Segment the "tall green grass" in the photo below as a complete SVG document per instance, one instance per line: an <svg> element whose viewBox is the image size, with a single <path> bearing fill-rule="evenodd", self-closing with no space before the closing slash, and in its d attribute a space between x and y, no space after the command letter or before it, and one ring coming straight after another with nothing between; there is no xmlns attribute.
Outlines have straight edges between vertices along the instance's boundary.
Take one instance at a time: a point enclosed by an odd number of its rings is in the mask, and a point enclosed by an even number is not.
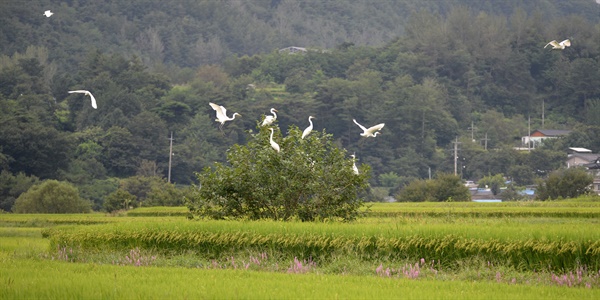
<svg viewBox="0 0 600 300"><path fill-rule="evenodd" d="M502 284L490 282L420 280L382 278L371 276L361 276L310 274L289 274L233 270L212 270L181 268L125 267L110 265L86 264L73 264L55 261L26 260L18 259L0 259L0 299L261 299L317 299L388 299L392 298L425 299L496 299L500 298L539 299L592 299L600 297L600 289L568 289L563 287L510 284Z"/></svg>
<svg viewBox="0 0 600 300"><path fill-rule="evenodd" d="M397 260L409 258L416 260L420 258L434 259L450 267L457 261L473 257L504 263L523 269L573 269L581 265L594 269L600 268L600 231L598 225L570 227L548 224L542 228L534 224L506 224L483 227L477 224L421 224L417 225L391 224L386 225L378 224L304 223L263 221L254 222L222 221L176 222L167 223L149 222L123 223L72 227L57 227L43 231L44 235L50 238L53 247L70 247L94 250L110 249L125 250L137 247L160 251L164 251L208 253L217 256L222 253L239 249L251 249L255 251L278 251L290 256L297 255L317 259L328 259L332 254L353 256L365 260Z"/></svg>
<svg viewBox="0 0 600 300"><path fill-rule="evenodd" d="M481 218L496 217L551 217L574 218L596 218L600 217L600 201L518 201L514 202L488 203L464 202L447 202L395 203L376 203L370 206L366 215L373 217L382 217L405 216L412 217L419 216L442 217L476 217Z"/></svg>

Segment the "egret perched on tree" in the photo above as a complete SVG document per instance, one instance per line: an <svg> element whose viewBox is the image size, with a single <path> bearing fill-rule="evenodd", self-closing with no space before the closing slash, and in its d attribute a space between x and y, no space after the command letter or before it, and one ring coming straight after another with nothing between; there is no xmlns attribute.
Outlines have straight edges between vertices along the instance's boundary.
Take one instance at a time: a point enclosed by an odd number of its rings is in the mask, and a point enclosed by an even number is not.
<svg viewBox="0 0 600 300"><path fill-rule="evenodd" d="M209 103L209 104L216 112L216 116L218 118L214 120L221 123L221 124L219 128L222 129L222 127L226 121L231 121L235 119L236 115L242 116L238 113L234 113L231 118L227 117L226 113L227 109L223 107L213 103Z"/></svg>
<svg viewBox="0 0 600 300"><path fill-rule="evenodd" d="M270 144L274 150L275 149L278 152L280 152L280 147L277 143L273 141L273 135L274 131L273 128L268 128L271 130L270 139Z"/></svg>
<svg viewBox="0 0 600 300"><path fill-rule="evenodd" d="M272 124L277 118L276 112L278 112L275 108L271 108L270 111L273 115L271 116L266 116L261 125L262 126L264 126Z"/></svg>
<svg viewBox="0 0 600 300"><path fill-rule="evenodd" d="M51 12L51 10L46 10L43 15L46 15L44 16L49 17L53 15L54 13Z"/></svg>
<svg viewBox="0 0 600 300"><path fill-rule="evenodd" d="M378 131L381 130L384 126L385 124L383 123L373 126L367 129L356 121L357 120L353 119L354 123L358 125L363 131L364 132L359 135L366 137L374 137L381 132Z"/></svg>
<svg viewBox="0 0 600 300"><path fill-rule="evenodd" d="M358 175L359 175L359 171L355 163L356 158L355 154L351 154L353 155L349 155L353 158L353 166L352 168L355 174Z"/></svg>
<svg viewBox="0 0 600 300"><path fill-rule="evenodd" d="M303 133L301 137L303 139L308 135L309 135L313 128L313 124L311 120L311 119L316 117L311 116L310 116L309 115L308 120L310 124L303 132Z"/></svg>
<svg viewBox="0 0 600 300"><path fill-rule="evenodd" d="M85 90L75 90L71 91L68 91L68 93L82 93L86 95L89 95L91 99L91 104L94 109L97 109L97 106L95 98L89 91Z"/></svg>
<svg viewBox="0 0 600 300"><path fill-rule="evenodd" d="M567 39L559 43L555 40L553 40L547 44L546 45L544 48L545 48L550 45L554 48L551 49L555 49L562 50L566 48L564 47L570 47L571 45L571 43L569 39Z"/></svg>

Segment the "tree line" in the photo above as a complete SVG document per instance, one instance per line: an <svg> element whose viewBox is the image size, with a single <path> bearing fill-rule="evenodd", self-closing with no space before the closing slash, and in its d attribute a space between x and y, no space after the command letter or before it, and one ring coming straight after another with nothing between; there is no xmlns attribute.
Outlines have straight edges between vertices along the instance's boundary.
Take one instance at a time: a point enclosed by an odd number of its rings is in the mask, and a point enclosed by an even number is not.
<svg viewBox="0 0 600 300"><path fill-rule="evenodd" d="M3 171L3 209L8 211L22 188L39 180L56 179L76 185L83 198L93 200L95 209L101 209L106 196L125 186L124 179L139 182L127 191L133 195L142 187L158 192L162 183L141 183L148 177L166 177L169 159L169 136L173 131L172 182L182 185L197 183L195 173L216 162L225 163L227 150L236 144L246 145L263 116L274 106L279 112L278 124L283 134L293 125L303 128L309 115L315 116L315 130L332 134L335 144L357 154L357 165L368 164L372 169L371 186L391 185L391 190L398 191L411 181L428 178L430 174L452 173L454 168L454 143L459 142L459 177L477 180L486 176L502 174L520 185L531 184L562 166L567 146L578 146L600 151L600 139L596 133L600 126L600 26L581 15L558 16L549 23L542 13L516 9L505 15L456 6L441 13L422 9L409 15L399 36L380 46L341 42L326 51L310 48L305 54L290 54L261 49L250 55L224 55L221 59L198 65L179 64L175 69L165 63L166 57L175 58L175 54L164 55L159 65L142 53L120 53L105 47L92 47L84 51L61 49L70 55L59 56L55 47L31 44L24 50L0 57L0 163ZM528 153L512 150L528 132L528 118L532 128L541 128L544 114L544 128L573 130L572 134ZM217 103L243 115L219 131L210 102ZM364 124L386 123L379 136L364 140L352 118ZM573 46L561 51L543 49L548 40L571 38ZM97 97L98 110L91 108L86 97L66 93L72 89L88 89ZM161 48L152 30L137 37L159 52ZM58 31L48 38L76 39ZM76 3L66 2L60 8L76 10ZM136 199L143 202L147 193L139 192ZM133 11L142 10L133 0ZM121 16L127 20L135 20L136 16ZM58 21L67 27L69 19ZM210 6L217 2L199 2Z"/></svg>

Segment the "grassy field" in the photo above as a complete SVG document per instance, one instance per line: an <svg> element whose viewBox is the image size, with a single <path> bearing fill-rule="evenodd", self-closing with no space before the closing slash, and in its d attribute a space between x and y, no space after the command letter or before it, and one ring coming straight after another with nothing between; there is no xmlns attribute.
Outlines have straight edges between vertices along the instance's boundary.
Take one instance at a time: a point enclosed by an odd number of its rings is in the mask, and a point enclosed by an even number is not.
<svg viewBox="0 0 600 300"><path fill-rule="evenodd" d="M392 297L481 299L486 298L556 299L593 298L600 296L600 225L598 219L582 213L597 213L600 209L600 203L588 201L562 201L558 202L470 203L390 203L373 205L364 218L352 223L305 223L297 222L188 220L186 208L141 208L122 214L30 215L0 214L0 299L41 298L272 298L388 298Z"/></svg>

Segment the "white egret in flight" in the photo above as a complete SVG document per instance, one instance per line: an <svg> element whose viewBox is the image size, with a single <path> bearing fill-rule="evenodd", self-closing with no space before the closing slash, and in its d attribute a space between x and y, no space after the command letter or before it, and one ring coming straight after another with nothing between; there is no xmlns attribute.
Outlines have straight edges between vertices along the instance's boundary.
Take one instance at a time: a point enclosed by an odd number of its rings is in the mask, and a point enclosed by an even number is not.
<svg viewBox="0 0 600 300"><path fill-rule="evenodd" d="M242 116L238 113L234 113L231 118L227 117L226 112L228 111L222 106L220 106L211 102L211 103L208 104L216 111L216 115L217 119L214 120L221 123L221 124L219 128L222 129L222 127L226 121L231 121L235 119L236 115Z"/></svg>
<svg viewBox="0 0 600 300"><path fill-rule="evenodd" d="M358 175L359 175L359 171L355 163L356 156L354 155L356 154L351 154L353 155L349 155L353 158L353 166L352 168L355 174Z"/></svg>
<svg viewBox="0 0 600 300"><path fill-rule="evenodd" d="M44 16L49 17L53 15L54 13L51 12L51 10L46 10L43 15L46 15Z"/></svg>
<svg viewBox="0 0 600 300"><path fill-rule="evenodd" d="M85 90L74 90L72 91L68 91L68 93L82 93L86 95L90 96L91 100L91 104L94 109L97 109L97 106L96 101L94 97L89 91Z"/></svg>
<svg viewBox="0 0 600 300"><path fill-rule="evenodd" d="M273 135L274 131L273 128L268 128L271 130L270 139L270 143L273 149L274 149L278 152L280 152L280 147L277 143L273 141Z"/></svg>
<svg viewBox="0 0 600 300"><path fill-rule="evenodd" d="M373 126L367 129L356 121L357 120L353 119L354 123L358 125L363 131L364 132L359 135L366 137L374 137L381 132L378 131L381 130L384 126L385 124L383 123Z"/></svg>
<svg viewBox="0 0 600 300"><path fill-rule="evenodd" d="M571 43L569 39L567 39L559 43L555 40L553 40L547 44L546 45L544 48L545 48L550 45L554 48L551 49L557 49L562 50L566 48L564 47L570 47L571 45Z"/></svg>
<svg viewBox="0 0 600 300"><path fill-rule="evenodd" d="M303 139L308 135L310 134L313 128L313 124L311 120L311 119L316 117L311 116L310 116L309 115L308 120L310 124L303 132L301 138Z"/></svg>
<svg viewBox="0 0 600 300"><path fill-rule="evenodd" d="M261 125L262 126L264 126L272 124L277 118L276 112L278 112L275 108L271 108L270 111L273 115L271 116L266 116Z"/></svg>

